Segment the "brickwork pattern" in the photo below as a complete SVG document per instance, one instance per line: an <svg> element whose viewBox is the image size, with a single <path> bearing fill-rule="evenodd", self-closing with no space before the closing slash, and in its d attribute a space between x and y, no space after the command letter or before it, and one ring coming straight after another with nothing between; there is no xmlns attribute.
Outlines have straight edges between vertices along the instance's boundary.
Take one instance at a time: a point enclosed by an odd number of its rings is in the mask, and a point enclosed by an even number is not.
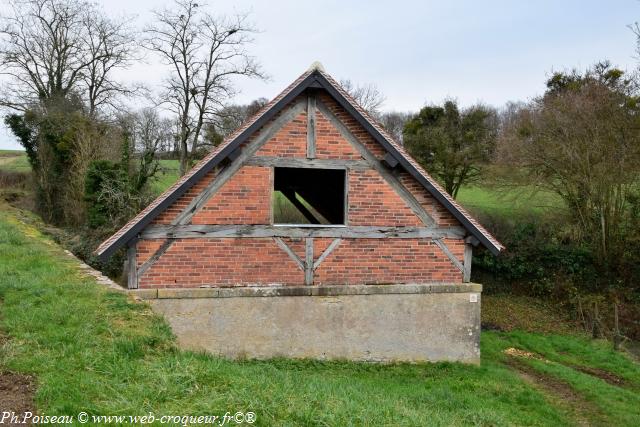
<svg viewBox="0 0 640 427"><path fill-rule="evenodd" d="M304 285L304 273L289 256L270 238L233 238L217 239L202 238L198 239L178 239L139 280L139 288L268 285ZM315 271L314 284L370 284L462 282L462 274L433 242L425 239L344 239ZM271 192L273 184L272 168L259 166L242 166L192 218L192 224L271 224ZM378 173L372 170L349 170L348 175L348 225L353 226L422 226L422 222L395 191ZM257 151L256 156L306 158L307 131L307 115L303 112L282 128ZM318 110L316 116L316 156L321 159L363 159L360 154ZM401 182L435 220L439 226L459 226L459 222L405 171L397 174ZM351 115L326 94L318 97L377 159L381 159L386 152ZM212 171L155 220L153 224L169 224L215 177L218 171ZM162 239L138 241L137 263L139 267L154 254L162 244ZM305 239L282 239L303 262L305 258ZM315 238L314 243L314 261L332 243L332 238ZM447 245L459 261L463 259L464 243L460 240L446 240Z"/></svg>

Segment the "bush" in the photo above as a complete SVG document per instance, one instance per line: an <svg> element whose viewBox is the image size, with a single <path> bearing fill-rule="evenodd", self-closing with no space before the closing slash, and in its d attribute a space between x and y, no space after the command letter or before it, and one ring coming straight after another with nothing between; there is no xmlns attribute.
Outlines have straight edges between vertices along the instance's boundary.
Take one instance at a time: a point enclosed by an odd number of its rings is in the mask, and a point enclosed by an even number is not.
<svg viewBox="0 0 640 427"><path fill-rule="evenodd" d="M121 168L120 164L104 160L99 160L91 163L88 168L85 180L85 201L87 204L87 223L90 227L95 228L103 226L115 217L120 215L120 203L114 203L116 196L127 193L128 177L125 171Z"/></svg>
<svg viewBox="0 0 640 427"><path fill-rule="evenodd" d="M516 220L499 216L485 217L482 221L507 248L504 254L495 257L486 251L477 252L474 257L473 280L485 284L487 292L503 292L518 293L533 296L565 294L576 290L591 291L597 286L597 275L595 270L591 251L586 247L575 243L567 236L568 232L564 227L566 223L562 217L545 214Z"/></svg>

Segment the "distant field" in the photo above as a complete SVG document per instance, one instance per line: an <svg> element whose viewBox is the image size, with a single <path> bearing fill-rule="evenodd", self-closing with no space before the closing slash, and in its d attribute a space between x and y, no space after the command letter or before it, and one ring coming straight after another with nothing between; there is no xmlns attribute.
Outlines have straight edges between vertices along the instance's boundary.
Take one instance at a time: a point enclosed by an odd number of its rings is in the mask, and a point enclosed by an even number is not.
<svg viewBox="0 0 640 427"><path fill-rule="evenodd" d="M458 194L458 200L464 207L473 212L480 212L492 215L508 216L526 213L539 213L550 208L557 208L562 206L563 202L560 197L553 193L541 191L537 191L532 188L511 189L507 190L491 187L475 185L462 188Z"/></svg>
<svg viewBox="0 0 640 427"><path fill-rule="evenodd" d="M152 189L156 194L160 194L176 182L179 177L179 160L159 160L160 167L159 168L159 172L156 177L152 184Z"/></svg>
<svg viewBox="0 0 640 427"><path fill-rule="evenodd" d="M0 169L7 171L16 172L29 172L31 168L28 162L26 154L24 151L12 150L0 150Z"/></svg>

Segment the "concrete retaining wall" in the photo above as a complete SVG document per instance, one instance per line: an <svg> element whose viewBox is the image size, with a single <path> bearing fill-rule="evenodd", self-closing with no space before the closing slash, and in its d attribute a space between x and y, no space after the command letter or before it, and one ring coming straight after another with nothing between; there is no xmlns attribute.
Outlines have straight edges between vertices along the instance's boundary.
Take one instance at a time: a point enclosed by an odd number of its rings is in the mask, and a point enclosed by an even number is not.
<svg viewBox="0 0 640 427"><path fill-rule="evenodd" d="M231 358L265 358L280 357L377 361L456 361L480 363L480 298L481 286L477 284L425 284L421 285L385 285L221 288L137 290L136 295L149 300L154 310L163 314L171 325L180 345L185 348L205 351Z"/></svg>

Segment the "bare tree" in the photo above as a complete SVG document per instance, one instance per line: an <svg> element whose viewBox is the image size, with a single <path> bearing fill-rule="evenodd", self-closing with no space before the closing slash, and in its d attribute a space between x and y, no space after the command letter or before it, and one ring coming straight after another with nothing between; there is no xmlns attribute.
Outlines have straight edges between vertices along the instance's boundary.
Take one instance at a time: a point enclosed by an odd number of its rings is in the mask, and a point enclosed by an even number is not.
<svg viewBox="0 0 640 427"><path fill-rule="evenodd" d="M226 106L218 111L215 123L215 128L223 137L227 137L261 109L261 108L269 102L266 98L258 98L249 104L243 105L238 105L234 104Z"/></svg>
<svg viewBox="0 0 640 427"><path fill-rule="evenodd" d="M408 121L412 118L413 114L408 112L402 112L393 111L389 112L380 114L379 119L380 122L387 132L398 142L403 143L403 133L405 125Z"/></svg>
<svg viewBox="0 0 640 427"><path fill-rule="evenodd" d="M73 93L83 98L88 98L92 110L112 97L112 93L120 91L121 86L112 79L113 70L126 65L133 50L133 42L124 30L126 24L108 20L94 4L80 0L10 0L9 4L11 12L3 18L0 28L0 73L8 78L0 97L0 105L22 111L52 98L64 98Z"/></svg>
<svg viewBox="0 0 640 427"><path fill-rule="evenodd" d="M179 119L180 172L182 176L188 169L192 154L198 150L204 125L213 121L217 113L234 94L234 76L263 77L258 64L246 50L246 46L252 41L251 36L255 31L247 22L247 15L238 15L233 17L215 16L203 10L203 6L188 0L177 0L173 8L155 12L155 23L145 31L147 35L145 47L159 55L170 67L171 73L164 86L163 100Z"/></svg>
<svg viewBox="0 0 640 427"><path fill-rule="evenodd" d="M358 85L354 84L351 80L347 79L340 80L340 84L344 90L348 92L356 101L364 109L375 118L380 118L380 108L386 100L386 98L374 84Z"/></svg>
<svg viewBox="0 0 640 427"><path fill-rule="evenodd" d="M117 101L121 96L133 95L143 88L139 85L126 85L111 78L112 71L116 69L129 67L133 60L138 59L137 50L137 35L130 27L131 19L114 20L102 15L95 10L89 10L84 17L84 24L87 32L85 41L88 57L93 59L81 75L83 83L86 88L86 98L90 117L95 116L96 112L103 107L118 108Z"/></svg>
<svg viewBox="0 0 640 427"><path fill-rule="evenodd" d="M148 181L154 177L158 171L159 165L157 154L163 148L171 145L174 137L172 120L166 118L162 118L154 108L145 108L138 111L124 113L119 116L119 123L128 146L128 151L131 155L129 173L132 189L137 193L143 189Z"/></svg>

